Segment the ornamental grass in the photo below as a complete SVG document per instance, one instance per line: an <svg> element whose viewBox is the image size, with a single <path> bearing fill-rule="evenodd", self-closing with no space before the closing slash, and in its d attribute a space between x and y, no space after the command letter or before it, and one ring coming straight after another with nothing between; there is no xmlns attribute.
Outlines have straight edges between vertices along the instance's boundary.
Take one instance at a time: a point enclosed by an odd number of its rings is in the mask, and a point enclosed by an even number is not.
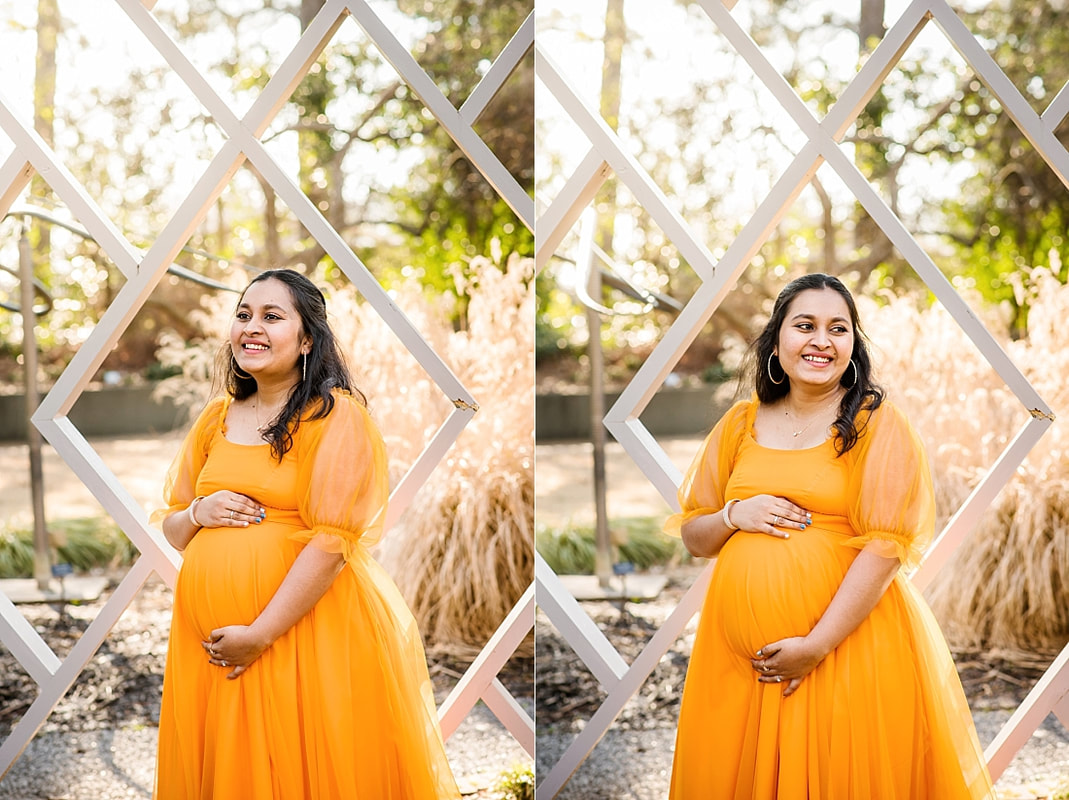
<svg viewBox="0 0 1069 800"><path fill-rule="evenodd" d="M1055 420L931 585L926 593L949 641L957 648L986 648L1011 652L1060 649L1069 638L1069 394L1069 349L1065 345L1069 306L1069 290L1046 271L1032 275L1027 335L1015 341L1002 338L998 342L1055 413ZM941 305L923 305L914 298L889 296L876 301L859 297L859 312L876 350L877 377L920 432L928 448L936 484L938 508L937 531L943 527L1029 418L1028 412ZM983 322L991 332L1007 329L996 308Z"/></svg>
<svg viewBox="0 0 1069 800"><path fill-rule="evenodd" d="M534 569L533 488L534 356L533 338L534 298L533 261L512 256L503 269L484 257L473 260L458 284L458 295L467 298L463 328L455 329L449 294L428 299L422 286L414 281L394 288L395 299L481 407L378 548L377 557L397 583L419 621L430 651L465 658L478 652L531 583ZM336 330L350 352L359 354L352 363L358 382L368 388L369 404L386 437L394 480L401 478L453 407L372 308L337 292L329 301Z"/></svg>

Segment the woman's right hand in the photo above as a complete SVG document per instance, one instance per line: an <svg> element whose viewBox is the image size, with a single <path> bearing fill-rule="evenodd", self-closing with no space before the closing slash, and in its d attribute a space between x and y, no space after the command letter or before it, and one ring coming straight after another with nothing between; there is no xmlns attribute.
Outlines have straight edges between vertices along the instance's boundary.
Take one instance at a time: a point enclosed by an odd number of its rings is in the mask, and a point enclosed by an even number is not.
<svg viewBox="0 0 1069 800"><path fill-rule="evenodd" d="M780 538L789 538L790 530L803 530L812 522L811 513L782 497L767 495L757 495L733 504L729 512L732 525L743 531L762 533Z"/></svg>
<svg viewBox="0 0 1069 800"><path fill-rule="evenodd" d="M207 496L195 506L194 515L198 524L202 527L246 527L251 523L261 523L266 515L265 509L250 497L231 491L221 490Z"/></svg>

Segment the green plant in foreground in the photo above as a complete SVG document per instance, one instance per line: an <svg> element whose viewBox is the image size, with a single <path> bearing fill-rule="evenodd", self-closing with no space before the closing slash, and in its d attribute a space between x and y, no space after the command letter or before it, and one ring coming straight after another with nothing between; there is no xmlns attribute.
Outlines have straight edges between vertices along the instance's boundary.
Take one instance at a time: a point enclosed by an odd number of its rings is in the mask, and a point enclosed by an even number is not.
<svg viewBox="0 0 1069 800"><path fill-rule="evenodd" d="M675 563L687 557L680 541L667 536L659 530L663 520L658 517L629 517L611 520L609 524L614 541L619 543L615 548L618 560L631 562L639 570ZM594 529L590 526L567 526L559 527L539 526L536 532L536 549L558 574L592 574L594 569Z"/></svg>
<svg viewBox="0 0 1069 800"><path fill-rule="evenodd" d="M517 765L503 773L499 778L496 788L499 800L534 800L534 775L531 767Z"/></svg>
<svg viewBox="0 0 1069 800"><path fill-rule="evenodd" d="M115 564L130 564L138 553L136 549L113 522L100 516L50 520L46 526L53 538L64 543L54 548L53 561L70 563L77 572ZM33 534L30 528L16 527L0 524L0 578L25 578L33 575Z"/></svg>

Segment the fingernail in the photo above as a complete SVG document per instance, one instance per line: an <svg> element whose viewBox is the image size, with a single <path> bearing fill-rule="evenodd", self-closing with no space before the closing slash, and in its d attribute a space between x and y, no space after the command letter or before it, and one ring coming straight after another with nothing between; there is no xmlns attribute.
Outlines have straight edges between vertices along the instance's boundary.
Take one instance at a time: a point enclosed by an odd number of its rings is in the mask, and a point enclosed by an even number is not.
<svg viewBox="0 0 1069 800"><path fill-rule="evenodd" d="M247 521L243 521L242 523L242 527L248 527L249 523Z"/></svg>
<svg viewBox="0 0 1069 800"><path fill-rule="evenodd" d="M790 538L790 534L788 533L784 533L784 537L785 539L789 539Z"/></svg>

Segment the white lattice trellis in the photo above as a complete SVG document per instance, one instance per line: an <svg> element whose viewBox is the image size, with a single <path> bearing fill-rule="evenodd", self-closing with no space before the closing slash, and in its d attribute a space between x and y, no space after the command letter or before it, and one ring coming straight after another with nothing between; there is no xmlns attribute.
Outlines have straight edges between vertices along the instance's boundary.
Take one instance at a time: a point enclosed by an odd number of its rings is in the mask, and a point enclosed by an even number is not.
<svg viewBox="0 0 1069 800"><path fill-rule="evenodd" d="M626 186L697 272L703 283L606 416L604 423L669 503L676 508L676 489L682 477L638 416L820 166L827 162L917 272L1032 416L949 521L912 577L920 589L927 586L1053 420L1050 409L971 311L899 219L859 171L839 142L921 30L933 21L981 79L1062 182L1069 187L1069 155L1052 133L1069 111L1069 86L1064 86L1042 115L1038 116L944 0L917 0L909 5L823 120L818 120L730 13L735 2L696 0L701 8L808 139L722 258L716 261L673 209L664 194L598 114L576 93L566 74L539 45L536 49L536 75L590 142L591 149L538 220L537 265L544 265L611 173ZM539 785L538 797L555 797L640 687L700 606L712 567L708 567L630 667L569 595L548 565L540 559L536 571L536 597L539 605L607 691L607 697ZM1060 655L985 752L992 774L996 779L1050 711L1069 728L1069 646Z"/></svg>
<svg viewBox="0 0 1069 800"><path fill-rule="evenodd" d="M180 559L67 416L93 375L239 167L247 158L355 285L455 406L391 495L388 525L394 523L476 412L478 404L288 174L272 159L259 138L306 74L347 16L351 15L399 75L408 84L466 156L529 229L533 226L534 203L472 127L534 43L533 15L528 17L458 111L364 0L327 0L244 117L239 119L161 27L151 12L156 0L114 0L175 73L189 87L228 138L176 212L145 253L132 246L62 162L0 94L0 127L16 148L0 166L0 218L6 214L34 174L40 174L107 253L127 280L108 309L32 418L38 428L142 553L112 595L64 660L55 655L4 594L0 593L0 639L40 687L40 694L0 748L0 776L6 773L99 647L123 612L155 571L172 587ZM534 722L496 676L534 624L532 584L443 705L439 715L447 738L482 698L529 754L533 755Z"/></svg>

